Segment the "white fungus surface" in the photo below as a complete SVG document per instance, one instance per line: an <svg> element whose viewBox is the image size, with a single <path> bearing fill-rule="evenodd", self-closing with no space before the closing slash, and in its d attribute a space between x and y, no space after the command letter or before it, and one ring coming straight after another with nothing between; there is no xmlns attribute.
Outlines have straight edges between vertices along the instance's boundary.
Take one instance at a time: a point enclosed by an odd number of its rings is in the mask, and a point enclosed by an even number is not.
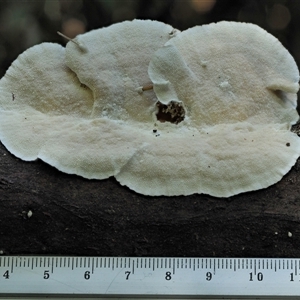
<svg viewBox="0 0 300 300"><path fill-rule="evenodd" d="M56 44L46 43L30 48L17 58L0 82L0 139L10 152L24 160L34 160L39 158L67 173L77 174L90 179L102 179L114 176L122 184L141 194L150 195L187 195L195 193L204 193L219 197L227 197L244 192L264 188L280 180L295 163L300 154L300 141L297 135L289 131L298 118L296 107L299 73L294 60L278 40L257 26L249 24L226 22L195 27L181 33L170 26L156 21L133 20L124 22L78 36L74 41L68 43L66 49Z"/></svg>
<svg viewBox="0 0 300 300"><path fill-rule="evenodd" d="M77 37L75 41L86 47L87 51L82 50L75 43L69 42L66 47L66 63L76 74L81 82L88 86L93 92L94 99L93 108L90 116L94 118L105 117L116 120L123 120L130 124L137 120L142 124L146 122L153 122L153 114L155 110L156 97L152 90L142 93L138 92L139 87L151 84L148 74L148 67L151 58L154 54L156 50L163 46L170 38L174 36L174 28L168 25L155 21L149 21L136 20L132 22L128 21L115 24L109 27L98 30L94 30Z"/></svg>

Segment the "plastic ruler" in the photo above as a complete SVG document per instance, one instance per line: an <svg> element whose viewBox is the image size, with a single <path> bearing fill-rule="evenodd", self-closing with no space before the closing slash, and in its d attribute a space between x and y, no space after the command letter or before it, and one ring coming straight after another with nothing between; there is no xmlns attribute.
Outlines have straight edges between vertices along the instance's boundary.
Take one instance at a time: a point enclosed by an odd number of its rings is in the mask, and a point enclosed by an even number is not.
<svg viewBox="0 0 300 300"><path fill-rule="evenodd" d="M233 299L248 298L262 299L267 298L295 298L300 299L300 259L276 258L180 258L169 257L165 258L151 257L73 257L41 256L1 256L0 261L0 298L11 297L57 297L72 298L76 297L121 298L157 298L161 299L170 298L182 299L227 298Z"/></svg>

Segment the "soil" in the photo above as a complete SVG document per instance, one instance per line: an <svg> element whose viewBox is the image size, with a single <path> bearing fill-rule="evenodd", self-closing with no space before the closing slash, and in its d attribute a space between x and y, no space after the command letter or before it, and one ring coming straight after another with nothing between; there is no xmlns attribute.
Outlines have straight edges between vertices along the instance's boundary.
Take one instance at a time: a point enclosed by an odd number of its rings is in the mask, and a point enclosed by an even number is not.
<svg viewBox="0 0 300 300"><path fill-rule="evenodd" d="M242 194L227 198L216 198L206 195L193 195L186 197L149 197L138 194L120 185L113 177L106 180L87 180L78 176L65 174L39 160L34 162L25 162L12 155L0 144L0 253L10 254L109 256L177 256L200 257L300 257L300 163L298 162L280 182L266 189Z"/></svg>

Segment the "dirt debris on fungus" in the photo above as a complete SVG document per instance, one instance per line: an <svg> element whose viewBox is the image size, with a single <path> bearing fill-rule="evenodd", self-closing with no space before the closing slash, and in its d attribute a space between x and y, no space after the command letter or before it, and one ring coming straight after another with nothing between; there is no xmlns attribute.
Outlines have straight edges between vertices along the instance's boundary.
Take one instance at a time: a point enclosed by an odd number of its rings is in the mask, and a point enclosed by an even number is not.
<svg viewBox="0 0 300 300"><path fill-rule="evenodd" d="M167 104L164 104L159 101L156 104L158 111L156 114L157 120L161 122L168 122L172 123L177 124L183 121L185 117L185 110L182 103L173 101L171 101Z"/></svg>

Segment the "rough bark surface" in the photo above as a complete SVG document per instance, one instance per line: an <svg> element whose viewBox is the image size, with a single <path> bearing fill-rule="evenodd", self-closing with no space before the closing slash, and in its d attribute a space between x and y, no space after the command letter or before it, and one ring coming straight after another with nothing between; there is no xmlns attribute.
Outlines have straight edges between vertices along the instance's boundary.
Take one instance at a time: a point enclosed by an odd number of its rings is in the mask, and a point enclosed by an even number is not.
<svg viewBox="0 0 300 300"><path fill-rule="evenodd" d="M280 182L266 189L242 194L225 199L216 198L205 195L194 195L186 197L149 197L138 194L121 185L113 178L101 181L89 180L73 175L65 174L40 161L28 162L21 161L12 155L0 143L0 250L7 254L110 256L173 256L260 257L300 257L300 166L299 161L293 168Z"/></svg>

